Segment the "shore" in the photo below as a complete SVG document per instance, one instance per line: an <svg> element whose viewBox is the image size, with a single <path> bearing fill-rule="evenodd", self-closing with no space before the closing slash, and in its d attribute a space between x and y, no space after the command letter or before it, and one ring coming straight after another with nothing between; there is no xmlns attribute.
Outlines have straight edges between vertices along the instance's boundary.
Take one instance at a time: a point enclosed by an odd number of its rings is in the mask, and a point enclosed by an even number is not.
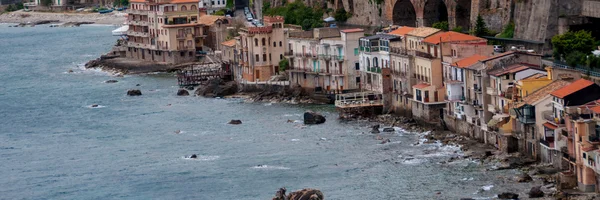
<svg viewBox="0 0 600 200"><path fill-rule="evenodd" d="M40 21L45 20L57 20L61 23L72 22L93 22L94 24L117 25L122 25L125 20L125 13L116 11L111 13L104 14L94 13L90 13L52 12L32 12L17 11L1 14L0 15L0 23L24 23Z"/></svg>

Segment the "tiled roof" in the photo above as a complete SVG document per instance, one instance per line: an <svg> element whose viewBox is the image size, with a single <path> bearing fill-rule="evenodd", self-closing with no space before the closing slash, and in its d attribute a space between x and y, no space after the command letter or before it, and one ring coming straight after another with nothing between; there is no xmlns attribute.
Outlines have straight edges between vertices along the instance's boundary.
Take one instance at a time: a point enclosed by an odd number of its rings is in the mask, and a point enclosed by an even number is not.
<svg viewBox="0 0 600 200"><path fill-rule="evenodd" d="M484 60L481 61L488 61L498 58L508 55L514 54L516 52L512 51L507 51L507 52L494 55Z"/></svg>
<svg viewBox="0 0 600 200"><path fill-rule="evenodd" d="M509 66L508 66L505 68L497 69L489 72L488 74L496 77L501 76L507 74L519 72L530 68L529 66L518 64L514 64Z"/></svg>
<svg viewBox="0 0 600 200"><path fill-rule="evenodd" d="M570 84L568 81L560 80L556 80L526 96L522 99L522 101L516 104L514 108L519 108L527 104L528 105L533 105L540 100L546 97L551 92L561 88Z"/></svg>
<svg viewBox="0 0 600 200"><path fill-rule="evenodd" d="M397 35L383 34L375 34L377 35L373 35L361 38L362 39L372 40L377 39L385 39L389 40L399 38Z"/></svg>
<svg viewBox="0 0 600 200"><path fill-rule="evenodd" d="M547 75L542 73L538 73L531 75L520 80L532 80L543 79L547 79Z"/></svg>
<svg viewBox="0 0 600 200"><path fill-rule="evenodd" d="M429 84L425 83L422 83L412 86L417 89L421 89L431 86Z"/></svg>
<svg viewBox="0 0 600 200"><path fill-rule="evenodd" d="M440 29L433 28L427 27L418 27L411 31L406 34L409 35L420 37L427 37L440 31Z"/></svg>
<svg viewBox="0 0 600 200"><path fill-rule="evenodd" d="M404 26L402 27L401 27L393 31L389 32L389 34L400 36L404 36L408 33L415 29L414 27Z"/></svg>
<svg viewBox="0 0 600 200"><path fill-rule="evenodd" d="M487 58L487 56L477 55L478 54L471 56L458 61L452 64L452 66L455 66L459 68L465 68L470 66L486 58Z"/></svg>
<svg viewBox="0 0 600 200"><path fill-rule="evenodd" d="M224 19L225 18L224 16L210 15L202 15L204 16L200 16L198 20L198 23L210 26L211 24L212 26L215 22L216 21L220 19Z"/></svg>
<svg viewBox="0 0 600 200"><path fill-rule="evenodd" d="M558 128L557 126L552 124L548 122L546 122L542 125L550 129L554 130Z"/></svg>
<svg viewBox="0 0 600 200"><path fill-rule="evenodd" d="M433 44L438 44L441 42L445 43L448 42L470 41L476 41L478 40L483 41L487 41L486 39L480 38L478 37L452 31L447 31L449 32L441 32L428 37L423 40L423 42Z"/></svg>
<svg viewBox="0 0 600 200"><path fill-rule="evenodd" d="M563 98L567 96L585 88L595 83L585 79L580 79L576 81L551 93L551 95L555 96L559 98Z"/></svg>
<svg viewBox="0 0 600 200"><path fill-rule="evenodd" d="M130 0L130 2L137 3L143 3L146 1L144 0Z"/></svg>
<svg viewBox="0 0 600 200"><path fill-rule="evenodd" d="M598 149L594 146L589 146L587 147L583 147L582 150L583 152L587 152Z"/></svg>
<svg viewBox="0 0 600 200"><path fill-rule="evenodd" d="M600 114L600 106L597 106L590 108L591 111L596 114Z"/></svg>
<svg viewBox="0 0 600 200"><path fill-rule="evenodd" d="M200 1L198 0L171 0L171 3L197 3Z"/></svg>
<svg viewBox="0 0 600 200"><path fill-rule="evenodd" d="M360 32L364 32L364 30L359 28L356 28L352 29L347 29L341 30L341 32L346 33L351 33Z"/></svg>
<svg viewBox="0 0 600 200"><path fill-rule="evenodd" d="M236 42L236 40L234 39L230 40L220 43L222 44L222 45L231 47L235 46Z"/></svg>

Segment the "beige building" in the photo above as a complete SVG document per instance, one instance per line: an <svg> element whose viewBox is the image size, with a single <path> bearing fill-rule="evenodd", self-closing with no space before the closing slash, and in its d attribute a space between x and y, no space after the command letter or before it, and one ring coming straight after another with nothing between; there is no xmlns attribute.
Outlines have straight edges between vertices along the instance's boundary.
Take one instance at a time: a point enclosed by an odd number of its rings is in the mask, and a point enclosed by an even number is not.
<svg viewBox="0 0 600 200"><path fill-rule="evenodd" d="M198 0L168 0L162 1L132 0L128 12L127 22L129 26L127 33L128 39L126 56L130 58L148 61L176 64L196 61L197 57L196 52L202 50L203 42L206 36L203 30L204 25L198 22L201 12L198 12Z"/></svg>
<svg viewBox="0 0 600 200"><path fill-rule="evenodd" d="M245 27L240 31L241 55L240 62L243 80L252 82L259 81L266 81L279 72L279 61L284 58L285 46L286 42L284 27L284 18L280 16L265 16L264 21L265 25L260 27Z"/></svg>

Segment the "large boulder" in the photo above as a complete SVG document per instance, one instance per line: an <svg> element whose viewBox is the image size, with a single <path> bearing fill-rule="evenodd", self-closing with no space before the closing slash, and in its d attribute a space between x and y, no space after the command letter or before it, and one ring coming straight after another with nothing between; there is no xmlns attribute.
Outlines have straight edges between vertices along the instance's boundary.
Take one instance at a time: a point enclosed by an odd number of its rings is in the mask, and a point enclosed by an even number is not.
<svg viewBox="0 0 600 200"><path fill-rule="evenodd" d="M200 96L215 97L220 97L234 94L238 92L238 88L236 83L233 81L226 82L219 78L215 78L217 79L213 79L209 80L207 84L203 86L198 87L198 88L195 92L195 94Z"/></svg>
<svg viewBox="0 0 600 200"><path fill-rule="evenodd" d="M286 190L285 188L281 188L276 192L276 196L271 200L323 200L325 199L323 194L320 190L314 189L304 189L297 191L289 193L287 196L285 194Z"/></svg>
<svg viewBox="0 0 600 200"><path fill-rule="evenodd" d="M130 96L138 96L142 95L141 91L136 89L132 89L132 90L127 91L127 95Z"/></svg>
<svg viewBox="0 0 600 200"><path fill-rule="evenodd" d="M386 127L388 128L383 128L383 132L395 132L395 129L391 127Z"/></svg>
<svg viewBox="0 0 600 200"><path fill-rule="evenodd" d="M321 124L325 122L326 120L324 116L318 113L312 111L308 111L304 113L304 124Z"/></svg>
<svg viewBox="0 0 600 200"><path fill-rule="evenodd" d="M177 93L177 96L188 96L189 94L189 92L187 90L183 89L179 89Z"/></svg>
<svg viewBox="0 0 600 200"><path fill-rule="evenodd" d="M232 120L234 119L230 120L231 121L227 123L229 124L236 125L242 124L242 121L240 120Z"/></svg>
<svg viewBox="0 0 600 200"><path fill-rule="evenodd" d="M521 175L517 177L517 182L529 182L533 180L531 176L530 176L526 173L525 173L521 174Z"/></svg>
<svg viewBox="0 0 600 200"><path fill-rule="evenodd" d="M370 132L374 134L380 133L379 129L380 127L380 125L374 125L372 128L372 130Z"/></svg>
<svg viewBox="0 0 600 200"><path fill-rule="evenodd" d="M518 199L518 196L520 195L513 193L507 192L503 192L505 193L498 194L498 198L501 199Z"/></svg>
<svg viewBox="0 0 600 200"><path fill-rule="evenodd" d="M540 188L542 187L540 186L536 186L538 187L532 187L529 192L529 194L528 192L529 198L539 198L544 197L545 194L544 193Z"/></svg>

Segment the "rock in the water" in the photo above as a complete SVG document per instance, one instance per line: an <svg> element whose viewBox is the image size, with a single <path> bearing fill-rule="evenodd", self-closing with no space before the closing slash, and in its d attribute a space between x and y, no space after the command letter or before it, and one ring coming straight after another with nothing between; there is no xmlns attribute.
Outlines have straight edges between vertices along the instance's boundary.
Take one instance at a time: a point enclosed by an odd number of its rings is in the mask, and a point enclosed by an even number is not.
<svg viewBox="0 0 600 200"><path fill-rule="evenodd" d="M183 89L179 89L177 93L177 96L188 96L189 94L189 92L187 90Z"/></svg>
<svg viewBox="0 0 600 200"><path fill-rule="evenodd" d="M540 198L545 196L543 195L545 195L543 191L540 190L541 186L536 186L538 187L532 187L530 191L529 192L529 198Z"/></svg>
<svg viewBox="0 0 600 200"><path fill-rule="evenodd" d="M372 128L372 130L370 132L374 134L380 133L379 129L380 127L380 125L374 125Z"/></svg>
<svg viewBox="0 0 600 200"><path fill-rule="evenodd" d="M98 104L95 104L91 105L91 107L95 108L99 106Z"/></svg>
<svg viewBox="0 0 600 200"><path fill-rule="evenodd" d="M393 132L396 130L393 128L389 127L387 128L383 128L383 132Z"/></svg>
<svg viewBox="0 0 600 200"><path fill-rule="evenodd" d="M74 71L70 69L69 68L68 73L73 73Z"/></svg>
<svg viewBox="0 0 600 200"><path fill-rule="evenodd" d="M190 158L195 159L198 157L196 156L198 155L194 154L190 156Z"/></svg>
<svg viewBox="0 0 600 200"><path fill-rule="evenodd" d="M293 192L292 192L286 196L285 194L286 190L285 188L281 188L276 192L276 196L271 200L324 200L324 196L322 192L320 190L314 189L305 189Z"/></svg>
<svg viewBox="0 0 600 200"><path fill-rule="evenodd" d="M304 113L304 124L321 124L325 122L326 121L325 117L318 113L312 111L308 111Z"/></svg>
<svg viewBox="0 0 600 200"><path fill-rule="evenodd" d="M141 91L136 89L131 89L133 90L129 90L127 93L128 96L138 96L142 95Z"/></svg>
<svg viewBox="0 0 600 200"><path fill-rule="evenodd" d="M116 83L119 81L115 80L109 80L105 81L105 83Z"/></svg>
<svg viewBox="0 0 600 200"><path fill-rule="evenodd" d="M459 200L475 200L472 198L462 198Z"/></svg>
<svg viewBox="0 0 600 200"><path fill-rule="evenodd" d="M231 121L227 124L239 125L237 124L242 124L242 121L240 120L229 120Z"/></svg>
<svg viewBox="0 0 600 200"><path fill-rule="evenodd" d="M520 195L513 193L507 192L503 192L505 193L498 194L498 198L501 199L518 199L518 196Z"/></svg>
<svg viewBox="0 0 600 200"><path fill-rule="evenodd" d="M528 182L532 181L532 177L527 174L528 173L525 173L521 174L521 175L517 177L517 182Z"/></svg>

